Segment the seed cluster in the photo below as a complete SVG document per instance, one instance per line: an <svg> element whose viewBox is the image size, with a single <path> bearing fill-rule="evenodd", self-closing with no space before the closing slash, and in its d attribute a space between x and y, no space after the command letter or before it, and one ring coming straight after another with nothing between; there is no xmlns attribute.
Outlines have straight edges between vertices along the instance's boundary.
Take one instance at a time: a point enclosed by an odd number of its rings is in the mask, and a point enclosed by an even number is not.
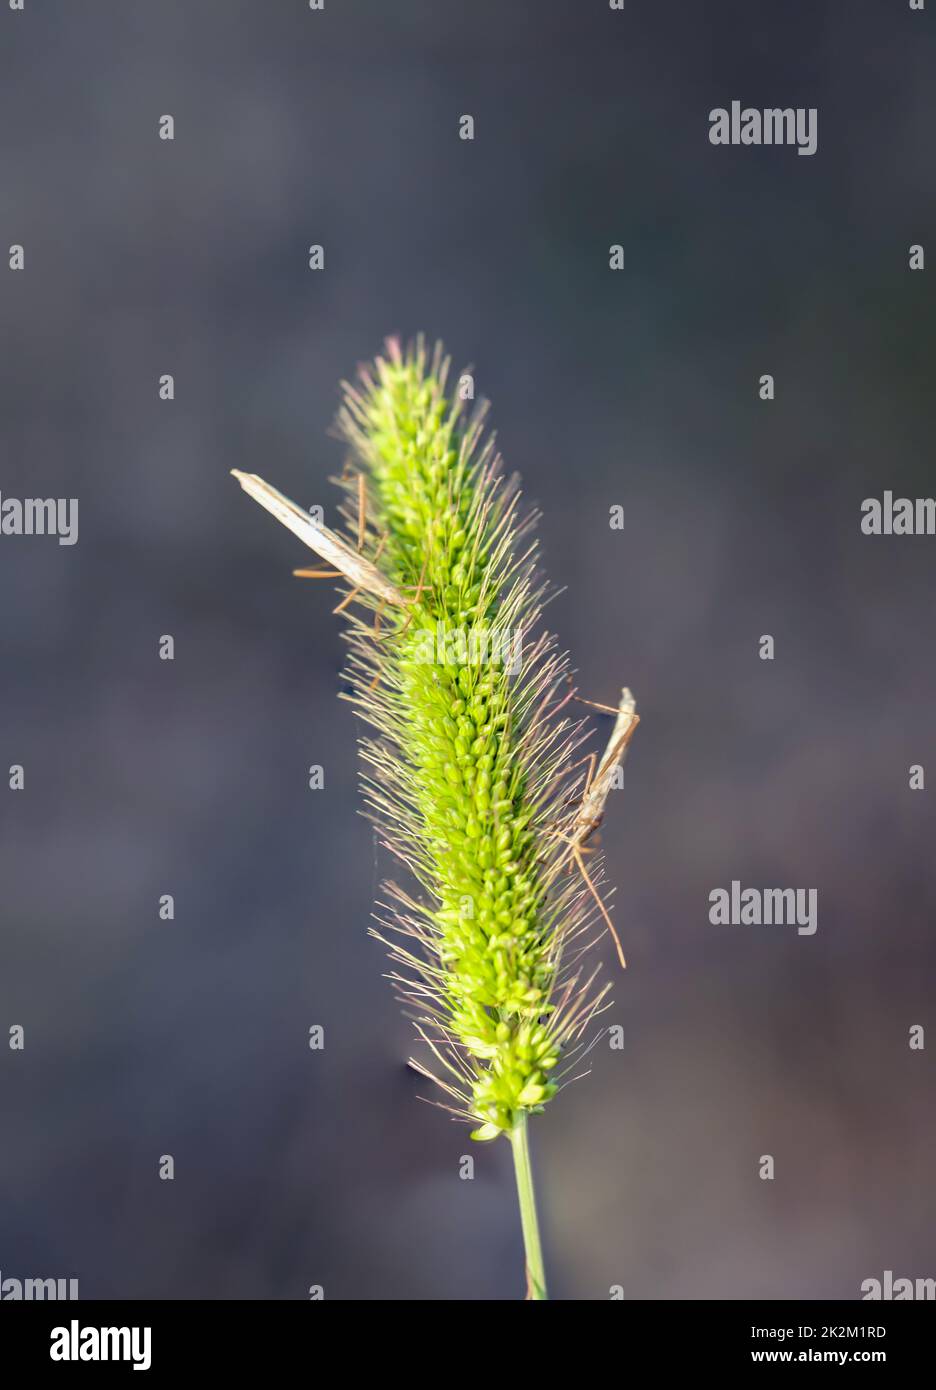
<svg viewBox="0 0 936 1390"><path fill-rule="evenodd" d="M372 481L379 565L412 599L406 614L388 616L373 660L385 693L362 699L366 714L389 739L393 775L409 861L432 901L424 910L429 932L416 934L429 957L416 997L431 996L435 1014L465 1061L459 1070L469 1086L467 1113L480 1123L473 1137L488 1139L513 1128L519 1111L539 1109L558 1089L550 1078L565 1040L552 1000L560 953L543 863L542 809L531 789L528 682L507 669L502 661L477 658L492 646L471 639L523 614L523 603L505 597L514 575L515 529L507 499L493 485L489 456L445 393L445 372L419 349L379 360L360 392L349 392L341 425Z"/></svg>

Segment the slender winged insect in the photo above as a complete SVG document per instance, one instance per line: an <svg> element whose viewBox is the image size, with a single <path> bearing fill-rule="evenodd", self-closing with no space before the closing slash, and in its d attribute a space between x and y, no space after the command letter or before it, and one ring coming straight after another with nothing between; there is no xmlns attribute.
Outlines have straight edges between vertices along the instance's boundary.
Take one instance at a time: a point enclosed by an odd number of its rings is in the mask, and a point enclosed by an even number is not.
<svg viewBox="0 0 936 1390"><path fill-rule="evenodd" d="M352 548L336 533L316 522L294 502L257 475L231 470L245 491L318 554L353 583L356 591L365 591L395 606L406 607L408 600L377 567Z"/></svg>
<svg viewBox="0 0 936 1390"><path fill-rule="evenodd" d="M639 722L635 700L630 690L624 687L618 709L586 702L616 716L615 724L604 754L596 771L593 769L573 830L572 838L580 848L602 824L607 797L614 783L616 769L623 765L629 744Z"/></svg>
<svg viewBox="0 0 936 1390"><path fill-rule="evenodd" d="M615 780L615 774L624 762L628 746L640 720L636 712L636 702L629 688L624 687L618 709L577 697L580 702L607 713L616 714L615 723L605 751L596 769L594 755L590 759L585 791L569 833L563 837L569 847L568 856L578 868L600 912L614 943L621 967L626 969L626 961L617 931L584 861L587 843L603 823L605 803Z"/></svg>

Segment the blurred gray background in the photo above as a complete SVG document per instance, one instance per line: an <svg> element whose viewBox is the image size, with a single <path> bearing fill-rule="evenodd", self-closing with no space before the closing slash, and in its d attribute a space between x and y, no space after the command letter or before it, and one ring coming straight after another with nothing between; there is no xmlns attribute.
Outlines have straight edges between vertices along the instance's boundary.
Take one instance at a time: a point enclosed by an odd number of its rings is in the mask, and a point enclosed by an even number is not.
<svg viewBox="0 0 936 1390"><path fill-rule="evenodd" d="M629 970L614 983L624 1049L595 1048L593 1074L562 1094L532 1131L552 1292L562 1298L739 1298L855 1298L865 1277L936 1275L933 790L908 790L911 763L934 779L933 537L864 538L858 526L865 496L933 494L933 274L908 271L911 242L936 257L934 14L895 0L630 3L620 14L600 0L331 0L316 14L301 0L27 0L24 13L0 12L0 246L25 245L25 273L0 268L2 494L80 498L80 541L0 537L0 1266L3 1276L79 1277L81 1297L302 1298L318 1283L330 1299L517 1298L524 1286L509 1147L471 1145L465 1129L416 1099L427 1087L404 1068L411 1042L366 931L381 864L356 794L355 718L337 697L343 653L329 588L290 578L309 553L243 496L227 470L254 470L333 519L337 385L391 333L440 335L491 400L502 451L543 513L544 564L563 592L549 615L595 700L634 686L644 718L603 832ZM709 145L708 110L742 104L818 107L819 153ZM819 930L710 926L707 894L731 882L819 889ZM930 1028L928 1051L908 1050L910 1025ZM310 243L326 246L325 273L306 268ZM11 763L27 770L23 793L5 790ZM309 764L325 765L326 790L307 790ZM175 662L156 659L160 634L176 637ZM776 401L757 399L763 372L776 375ZM26 1027L25 1051L7 1050L10 1025ZM177 399L159 401L157 380L171 371ZM163 893L175 894L175 922L157 919ZM156 138L163 113L176 118L174 143ZM476 140L457 139L461 114L475 116ZM776 660L758 660L762 633L776 637ZM312 1023L325 1026L325 1051L307 1049ZM610 244L624 246L625 270L608 270ZM471 1152L477 1178L459 1180L459 1156ZM156 1177L164 1153L175 1156L175 1181ZM758 1157L770 1153L777 1179L759 1180ZM624 530L609 530L610 505L624 506Z"/></svg>

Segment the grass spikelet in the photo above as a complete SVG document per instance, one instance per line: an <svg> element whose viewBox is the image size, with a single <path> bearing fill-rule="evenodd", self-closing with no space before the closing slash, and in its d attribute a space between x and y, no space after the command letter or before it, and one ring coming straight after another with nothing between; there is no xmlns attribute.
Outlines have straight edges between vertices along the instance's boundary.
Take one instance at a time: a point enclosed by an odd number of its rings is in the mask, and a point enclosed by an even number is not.
<svg viewBox="0 0 936 1390"><path fill-rule="evenodd" d="M412 1064L440 1086L446 1108L471 1123L475 1140L508 1136L513 1146L527 1254L529 1297L546 1297L530 1172L526 1120L547 1105L578 1061L591 1023L605 1004L608 989L582 961L594 929L610 922L595 858L584 868L584 842L600 820L611 773L638 722L626 690L611 744L599 765L579 753L588 731L578 714L567 659L540 621L547 591L536 567L535 515L522 507L517 477L505 476L481 405L468 413L449 385L449 363L439 344L430 355L421 339L404 352L394 339L354 385L345 384L337 428L352 454L344 477L343 534L316 532L305 514L282 514L292 503L251 475L242 485L323 556L349 584L339 605L348 621L350 697L368 730L361 742L363 794L384 844L409 872L410 886L387 882L372 931L390 952L393 984L413 1020L425 1056Z"/></svg>

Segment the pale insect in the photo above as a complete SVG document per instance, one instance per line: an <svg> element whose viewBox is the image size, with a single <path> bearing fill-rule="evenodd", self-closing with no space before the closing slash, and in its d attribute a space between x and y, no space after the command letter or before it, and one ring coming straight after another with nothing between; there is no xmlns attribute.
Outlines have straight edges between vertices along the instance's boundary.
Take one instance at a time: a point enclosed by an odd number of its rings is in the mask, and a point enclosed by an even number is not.
<svg viewBox="0 0 936 1390"><path fill-rule="evenodd" d="M614 942L621 968L626 968L626 962L620 940L607 909L587 870L584 858L586 842L602 823L605 804L613 783L616 769L623 764L629 743L639 722L634 695L625 686L617 709L575 697L585 704L616 715L615 725L604 754L596 770L593 759L581 804L567 835L562 836L570 848L564 858L570 858L578 868L598 908Z"/></svg>
<svg viewBox="0 0 936 1390"><path fill-rule="evenodd" d="M365 591L389 604L406 608L410 602L396 586L374 565L350 546L337 534L325 526L317 523L295 503L257 475L231 469L232 474L247 493L308 546L348 579L356 590Z"/></svg>
<svg viewBox="0 0 936 1390"><path fill-rule="evenodd" d="M589 782L578 813L573 824L571 839L574 845L581 846L602 823L606 800L614 781L615 769L623 765L629 743L639 721L636 711L636 703L632 693L626 686L622 691L614 727L601 762ZM603 707L610 713L610 707Z"/></svg>

